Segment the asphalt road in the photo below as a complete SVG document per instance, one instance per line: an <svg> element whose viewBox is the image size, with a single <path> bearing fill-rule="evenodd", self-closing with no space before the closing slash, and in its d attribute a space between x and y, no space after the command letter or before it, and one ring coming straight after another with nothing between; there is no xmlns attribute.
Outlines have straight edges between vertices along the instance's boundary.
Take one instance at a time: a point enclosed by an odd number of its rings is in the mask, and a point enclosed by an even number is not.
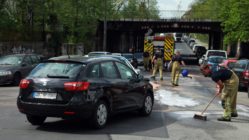
<svg viewBox="0 0 249 140"><path fill-rule="evenodd" d="M201 140L213 140L217 139L222 140L238 139L241 140L249 138L248 128L249 120L249 100L245 92L238 92L238 105L237 105L239 116L238 118L233 118L231 122L219 122L216 120L222 113L222 109L218 97L210 106L206 113L208 120L204 121L193 119L194 114L202 110L215 93L215 85L210 78L203 77L199 72L198 66L187 66L186 69L189 69L192 79L180 77L180 87L172 87L170 84L170 72L164 72L164 81L153 81L151 82L159 87L155 91L155 104L151 116L147 117L141 117L135 112L124 113L113 117L108 123L106 128L99 130L90 129L88 123L75 120L63 120L59 118L48 118L43 126L33 126L26 121L25 115L18 112L16 105L16 99L18 92L18 87L6 86L0 86L0 140L30 140L34 139L39 140L66 140L71 139L90 140L166 140L164 139L177 140L181 139L188 140L196 139ZM143 72L145 77L150 77L151 72Z"/></svg>

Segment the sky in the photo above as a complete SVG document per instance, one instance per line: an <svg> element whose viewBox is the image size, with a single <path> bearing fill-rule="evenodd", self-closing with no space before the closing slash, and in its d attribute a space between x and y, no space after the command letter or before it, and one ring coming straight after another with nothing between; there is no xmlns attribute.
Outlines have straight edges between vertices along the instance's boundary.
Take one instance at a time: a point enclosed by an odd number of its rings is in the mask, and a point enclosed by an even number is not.
<svg viewBox="0 0 249 140"><path fill-rule="evenodd" d="M189 6L196 0L157 0L159 11L160 9L160 14L161 18L172 18L181 16L183 13L183 11L185 11L189 9Z"/></svg>

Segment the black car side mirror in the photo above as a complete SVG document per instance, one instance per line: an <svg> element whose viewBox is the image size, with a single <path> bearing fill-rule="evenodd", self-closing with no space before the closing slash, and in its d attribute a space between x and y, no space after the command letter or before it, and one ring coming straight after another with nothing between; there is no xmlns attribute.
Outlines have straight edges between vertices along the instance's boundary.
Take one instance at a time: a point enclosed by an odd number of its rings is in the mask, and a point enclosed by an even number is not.
<svg viewBox="0 0 249 140"><path fill-rule="evenodd" d="M139 82L143 79L143 75L139 74L135 74L134 76L130 78L130 81L133 82Z"/></svg>

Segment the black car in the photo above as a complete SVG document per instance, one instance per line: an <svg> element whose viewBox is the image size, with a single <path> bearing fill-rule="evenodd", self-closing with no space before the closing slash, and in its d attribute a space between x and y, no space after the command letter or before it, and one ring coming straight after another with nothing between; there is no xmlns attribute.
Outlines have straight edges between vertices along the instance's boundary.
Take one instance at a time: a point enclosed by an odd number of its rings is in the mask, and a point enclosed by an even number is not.
<svg viewBox="0 0 249 140"><path fill-rule="evenodd" d="M122 53L121 56L125 57L129 62L130 60L130 64L131 63L133 67L137 69L138 67L138 61L134 56L134 54L130 53Z"/></svg>
<svg viewBox="0 0 249 140"><path fill-rule="evenodd" d="M26 77L29 73L41 60L40 56L35 54L15 54L11 55L8 55L0 57L0 83L1 85L5 84L9 84L18 85L22 78Z"/></svg>
<svg viewBox="0 0 249 140"><path fill-rule="evenodd" d="M134 56L137 60L139 66L143 66L144 65L143 62L144 64L143 59L143 52L136 52L138 53L134 53Z"/></svg>
<svg viewBox="0 0 249 140"><path fill-rule="evenodd" d="M29 75L29 76L22 80L20 84L20 91L17 100L18 110L26 115L29 122L34 125L42 125L47 117L76 118L80 118L82 119L87 118L91 120L92 124L95 128L101 128L105 126L110 115L119 112L137 110L143 115L146 116L150 115L153 107L154 97L152 85L149 82L149 80L138 74L126 64L119 60L112 57L98 57L94 58L88 57L75 57L71 58L65 57L58 58L52 58L45 62L39 64Z"/></svg>
<svg viewBox="0 0 249 140"><path fill-rule="evenodd" d="M240 59L242 60L238 60L235 64L233 68L233 70L237 75L239 78L239 86L242 88L248 88L249 82L249 60L247 59Z"/></svg>

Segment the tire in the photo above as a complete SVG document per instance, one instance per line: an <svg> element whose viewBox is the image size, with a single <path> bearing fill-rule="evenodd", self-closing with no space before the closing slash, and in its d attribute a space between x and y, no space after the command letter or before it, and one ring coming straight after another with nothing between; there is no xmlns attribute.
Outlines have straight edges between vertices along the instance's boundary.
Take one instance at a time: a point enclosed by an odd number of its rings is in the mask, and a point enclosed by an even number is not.
<svg viewBox="0 0 249 140"><path fill-rule="evenodd" d="M96 107L95 107L93 116L92 121L93 128L97 129L104 128L107 122L109 115L108 107L105 101L101 100L96 104Z"/></svg>
<svg viewBox="0 0 249 140"><path fill-rule="evenodd" d="M14 86L18 86L22 78L21 74L19 73L15 73L13 79L13 84Z"/></svg>
<svg viewBox="0 0 249 140"><path fill-rule="evenodd" d="M147 94L145 97L143 104L143 106L140 110L140 114L143 116L149 116L151 114L153 107L153 99L151 94Z"/></svg>
<svg viewBox="0 0 249 140"><path fill-rule="evenodd" d="M34 116L28 115L26 116L28 121L33 125L42 125L44 122L46 118L47 117L41 116Z"/></svg>

